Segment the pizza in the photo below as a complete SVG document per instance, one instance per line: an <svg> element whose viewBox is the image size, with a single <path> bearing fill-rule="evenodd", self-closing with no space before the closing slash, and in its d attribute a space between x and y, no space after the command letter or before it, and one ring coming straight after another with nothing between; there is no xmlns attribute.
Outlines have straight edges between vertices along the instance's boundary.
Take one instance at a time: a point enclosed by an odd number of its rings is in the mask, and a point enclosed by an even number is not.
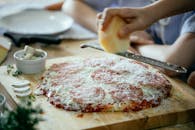
<svg viewBox="0 0 195 130"><path fill-rule="evenodd" d="M136 111L157 106L160 105L161 101L170 96L170 93L172 85L171 84L162 73L158 70L147 64L133 60L128 59L113 55L109 56L92 58L71 58L67 60L62 63L57 63L50 66L43 75L39 84L36 90L36 94L41 95L48 97L50 103L56 107L64 109L70 111L93 112L123 111L125 112L132 111Z"/></svg>

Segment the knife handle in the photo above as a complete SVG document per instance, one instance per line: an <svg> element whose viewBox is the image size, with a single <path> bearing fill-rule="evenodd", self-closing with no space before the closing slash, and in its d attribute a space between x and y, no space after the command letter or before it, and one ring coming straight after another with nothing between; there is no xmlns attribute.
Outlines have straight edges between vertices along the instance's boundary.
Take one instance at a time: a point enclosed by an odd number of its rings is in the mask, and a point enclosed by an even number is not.
<svg viewBox="0 0 195 130"><path fill-rule="evenodd" d="M40 35L34 35L18 34L10 32L5 32L4 35L5 36L10 38L17 47L20 47L21 45L21 43L30 44L30 43L39 42L45 44L59 44L61 41L61 39L56 36Z"/></svg>

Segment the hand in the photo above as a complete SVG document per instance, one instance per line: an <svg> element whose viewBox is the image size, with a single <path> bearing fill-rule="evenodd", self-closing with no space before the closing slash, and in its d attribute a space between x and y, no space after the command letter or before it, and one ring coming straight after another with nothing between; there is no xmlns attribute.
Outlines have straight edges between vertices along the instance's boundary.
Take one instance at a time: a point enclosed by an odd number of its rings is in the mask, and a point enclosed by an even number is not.
<svg viewBox="0 0 195 130"><path fill-rule="evenodd" d="M130 44L131 42L129 49L128 47L128 51L129 51L136 54L140 54L137 49L137 48L139 45L143 45L154 44L154 42L151 37L147 32L143 31L135 31L137 32L133 32L130 36L129 38L130 40Z"/></svg>
<svg viewBox="0 0 195 130"><path fill-rule="evenodd" d="M62 8L63 2L58 2L60 3L56 3L45 7L45 9L50 10L60 10Z"/></svg>
<svg viewBox="0 0 195 130"><path fill-rule="evenodd" d="M131 33L131 34L129 38L131 43L131 45L136 46L134 45L138 46L136 45L142 45L155 44L151 36L151 35L144 31L138 31Z"/></svg>
<svg viewBox="0 0 195 130"><path fill-rule="evenodd" d="M145 11L144 8L138 8L140 9L132 8L107 8L101 13L99 13L97 17L98 23L102 24L102 30L106 30L106 29L110 22L113 16L118 16L122 18L127 24L123 27L121 29L119 32L119 35L121 38L126 37L131 33L134 31L140 30L144 30L145 29L153 23L154 21L151 16L152 15L148 14L148 11Z"/></svg>
<svg viewBox="0 0 195 130"><path fill-rule="evenodd" d="M187 82L191 87L195 88L195 71L193 71L190 75L187 81Z"/></svg>
<svg viewBox="0 0 195 130"><path fill-rule="evenodd" d="M134 47L130 46L127 51L134 54L140 55L140 54Z"/></svg>

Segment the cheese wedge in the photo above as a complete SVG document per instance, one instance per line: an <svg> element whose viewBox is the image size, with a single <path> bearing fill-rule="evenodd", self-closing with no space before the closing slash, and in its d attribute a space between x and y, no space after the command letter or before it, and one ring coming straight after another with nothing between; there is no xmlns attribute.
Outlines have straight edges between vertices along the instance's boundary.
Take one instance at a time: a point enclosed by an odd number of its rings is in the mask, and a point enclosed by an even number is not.
<svg viewBox="0 0 195 130"><path fill-rule="evenodd" d="M7 38L1 37L0 38L0 64L4 61L11 47L11 43Z"/></svg>
<svg viewBox="0 0 195 130"><path fill-rule="evenodd" d="M112 18L112 20L108 26L105 31L103 31L101 26L99 26L98 34L99 38L99 42L101 46L106 52L115 53L119 52L123 52L127 50L130 44L130 40L127 38L119 38L118 33L122 26L124 26L126 24L120 17L116 16Z"/></svg>
<svg viewBox="0 0 195 130"><path fill-rule="evenodd" d="M36 49L26 45L24 49L25 52L25 56L22 58L26 60L32 59L32 58L36 51Z"/></svg>

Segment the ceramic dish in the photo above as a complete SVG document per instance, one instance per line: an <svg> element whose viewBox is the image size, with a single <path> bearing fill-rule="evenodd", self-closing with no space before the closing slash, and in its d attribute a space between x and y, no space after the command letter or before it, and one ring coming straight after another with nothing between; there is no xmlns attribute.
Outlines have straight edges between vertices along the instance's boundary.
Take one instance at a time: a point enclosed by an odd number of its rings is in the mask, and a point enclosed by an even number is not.
<svg viewBox="0 0 195 130"><path fill-rule="evenodd" d="M0 27L1 27L10 32L22 34L36 34L47 35L59 33L67 30L71 27L73 23L73 19L62 12L58 11L53 11L34 9L29 9L8 16L2 17L0 20Z"/></svg>
<svg viewBox="0 0 195 130"><path fill-rule="evenodd" d="M16 66L18 70L25 74L34 74L42 72L45 68L45 64L47 56L47 52L46 52L42 50L38 51L41 55L41 57L37 59L28 60L20 58L24 55L25 51L24 50L20 50L14 53L14 57L16 64Z"/></svg>

